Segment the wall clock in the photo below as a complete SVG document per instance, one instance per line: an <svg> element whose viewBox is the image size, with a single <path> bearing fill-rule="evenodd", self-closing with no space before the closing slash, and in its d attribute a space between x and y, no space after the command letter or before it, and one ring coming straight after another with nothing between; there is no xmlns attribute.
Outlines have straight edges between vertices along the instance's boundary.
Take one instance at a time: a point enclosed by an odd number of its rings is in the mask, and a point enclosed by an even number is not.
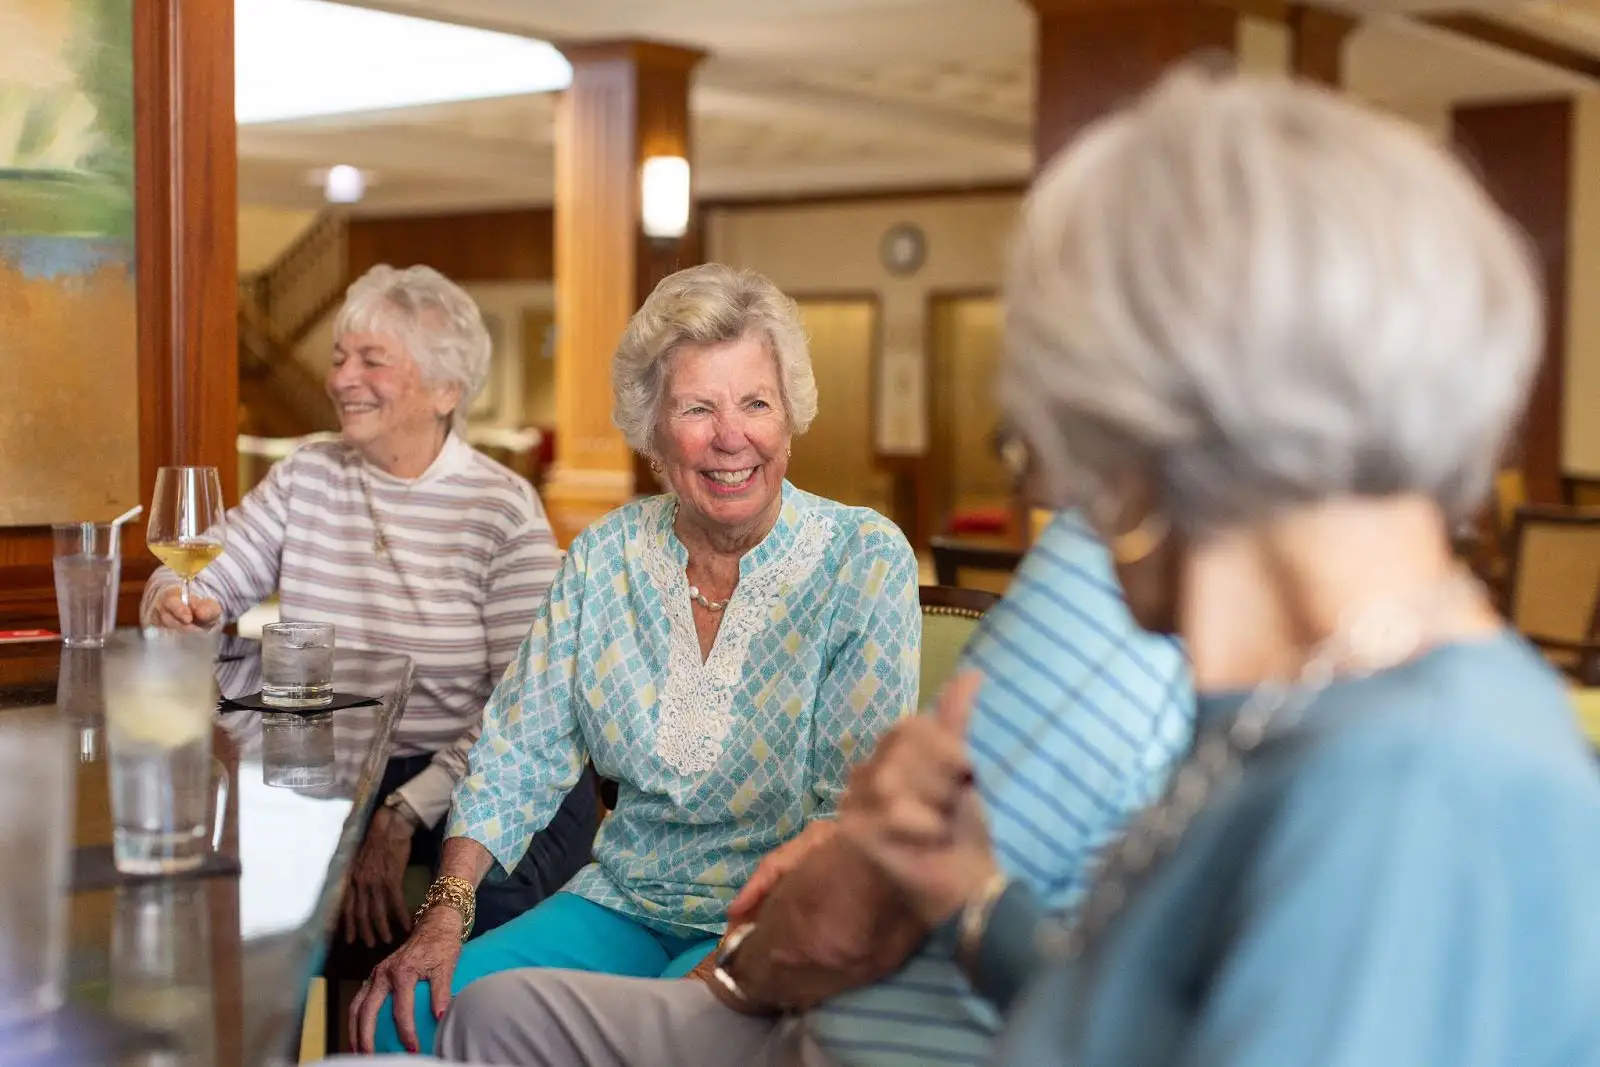
<svg viewBox="0 0 1600 1067"><path fill-rule="evenodd" d="M926 237L921 228L913 223L899 223L889 228L884 234L880 243L880 259L885 269L893 276L906 276L916 273L924 263L926 254Z"/></svg>

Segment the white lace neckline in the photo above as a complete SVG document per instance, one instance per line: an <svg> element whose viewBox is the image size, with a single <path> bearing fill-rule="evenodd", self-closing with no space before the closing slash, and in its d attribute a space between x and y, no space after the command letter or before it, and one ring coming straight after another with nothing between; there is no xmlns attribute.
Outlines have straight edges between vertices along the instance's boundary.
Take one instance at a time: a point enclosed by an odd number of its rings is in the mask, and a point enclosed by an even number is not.
<svg viewBox="0 0 1600 1067"><path fill-rule="evenodd" d="M819 564L834 533L834 519L799 505L785 485L785 499L776 525L746 557L750 564L730 598L710 654L702 660L685 570L687 553L671 528L677 502L670 494L644 502L642 563L661 597L669 624L668 661L657 708L655 752L681 775L702 774L719 760L732 724L732 703L745 676L744 667L752 641L769 625L772 604L806 578Z"/></svg>

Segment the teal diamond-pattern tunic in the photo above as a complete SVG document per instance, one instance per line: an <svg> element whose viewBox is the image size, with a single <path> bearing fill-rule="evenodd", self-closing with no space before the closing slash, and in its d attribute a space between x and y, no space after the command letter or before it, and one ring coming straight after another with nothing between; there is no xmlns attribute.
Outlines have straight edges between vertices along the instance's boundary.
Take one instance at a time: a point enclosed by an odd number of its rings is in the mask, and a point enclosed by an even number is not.
<svg viewBox="0 0 1600 1067"><path fill-rule="evenodd" d="M687 553L672 529L677 501L669 495L632 502L586 530L575 540L532 629L487 705L482 736L470 753L468 773L456 789L449 834L480 841L504 869L511 870L578 780L586 760L619 785L618 803L595 841L595 860L565 888L670 934L721 933L727 905L766 853L795 835L809 820L833 814L849 772L890 725L916 708L921 629L917 562L900 530L875 512L823 499L784 483L781 513L772 531L741 560L740 578L710 656L702 663L685 572Z"/></svg>

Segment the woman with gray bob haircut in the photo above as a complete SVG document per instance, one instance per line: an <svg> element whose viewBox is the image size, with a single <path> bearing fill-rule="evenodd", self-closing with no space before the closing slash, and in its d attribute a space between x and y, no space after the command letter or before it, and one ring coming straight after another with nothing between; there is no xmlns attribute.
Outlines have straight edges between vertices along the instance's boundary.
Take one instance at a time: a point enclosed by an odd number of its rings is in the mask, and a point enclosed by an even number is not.
<svg viewBox="0 0 1600 1067"><path fill-rule="evenodd" d="M1044 917L1023 885L998 881L960 912L957 954L985 996L1009 1014L1001 1064L1488 1067L1600 1064L1600 914L1591 901L1600 877L1600 782L1559 676L1505 624L1451 555L1449 527L1477 510L1527 394L1541 346L1541 297L1523 238L1458 163L1409 126L1315 87L1182 71L1088 131L1041 174L1024 207L1006 289L1005 407L1033 451L1033 475L1055 505L1081 507L1108 543L1133 615L1144 628L1184 639L1199 699L1196 743L1167 790L1107 853L1075 914ZM970 775L958 768L916 778L917 793L841 816L841 827L917 900L951 883L951 866L988 845Z"/></svg>

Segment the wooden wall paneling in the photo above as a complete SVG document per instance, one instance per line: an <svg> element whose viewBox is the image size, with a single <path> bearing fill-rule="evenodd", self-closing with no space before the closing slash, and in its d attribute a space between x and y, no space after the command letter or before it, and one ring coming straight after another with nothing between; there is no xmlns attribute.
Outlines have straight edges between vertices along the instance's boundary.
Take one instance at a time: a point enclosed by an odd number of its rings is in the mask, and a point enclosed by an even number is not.
<svg viewBox="0 0 1600 1067"><path fill-rule="evenodd" d="M237 252L236 129L233 108L233 5L193 3L188 0L133 0L136 231L139 397L139 464L142 501L151 500L157 468L167 464L204 464L218 467L227 499L235 499L238 408L236 294ZM51 565L52 545L48 528L0 529L0 627L55 626L57 621ZM120 621L133 621L142 584L156 564L143 547L142 522L126 530Z"/></svg>
<svg viewBox="0 0 1600 1067"><path fill-rule="evenodd" d="M444 215L355 217L348 221L346 242L349 276L353 278L382 262L399 268L423 263L460 282L511 281L548 281L554 277L554 212L550 207L471 212Z"/></svg>
<svg viewBox="0 0 1600 1067"><path fill-rule="evenodd" d="M1530 236L1543 278L1546 295L1546 331L1543 357L1515 446L1531 503L1559 503L1563 498L1562 463L1563 383L1565 362L1573 102L1566 98L1512 103L1459 106L1452 111L1453 136L1476 166L1483 182L1497 202Z"/></svg>
<svg viewBox="0 0 1600 1067"><path fill-rule="evenodd" d="M1291 70L1295 76L1317 82L1332 88L1341 88L1343 84L1343 59L1345 43L1350 33L1359 24L1356 19L1344 13L1302 4L1291 4L1286 14L1286 22L1290 32Z"/></svg>
<svg viewBox="0 0 1600 1067"><path fill-rule="evenodd" d="M1035 163L1042 166L1089 123L1135 98L1175 62L1200 53L1232 54L1236 46L1238 12L1232 8L1191 0L1030 0L1036 9L1037 85L1035 109Z"/></svg>

